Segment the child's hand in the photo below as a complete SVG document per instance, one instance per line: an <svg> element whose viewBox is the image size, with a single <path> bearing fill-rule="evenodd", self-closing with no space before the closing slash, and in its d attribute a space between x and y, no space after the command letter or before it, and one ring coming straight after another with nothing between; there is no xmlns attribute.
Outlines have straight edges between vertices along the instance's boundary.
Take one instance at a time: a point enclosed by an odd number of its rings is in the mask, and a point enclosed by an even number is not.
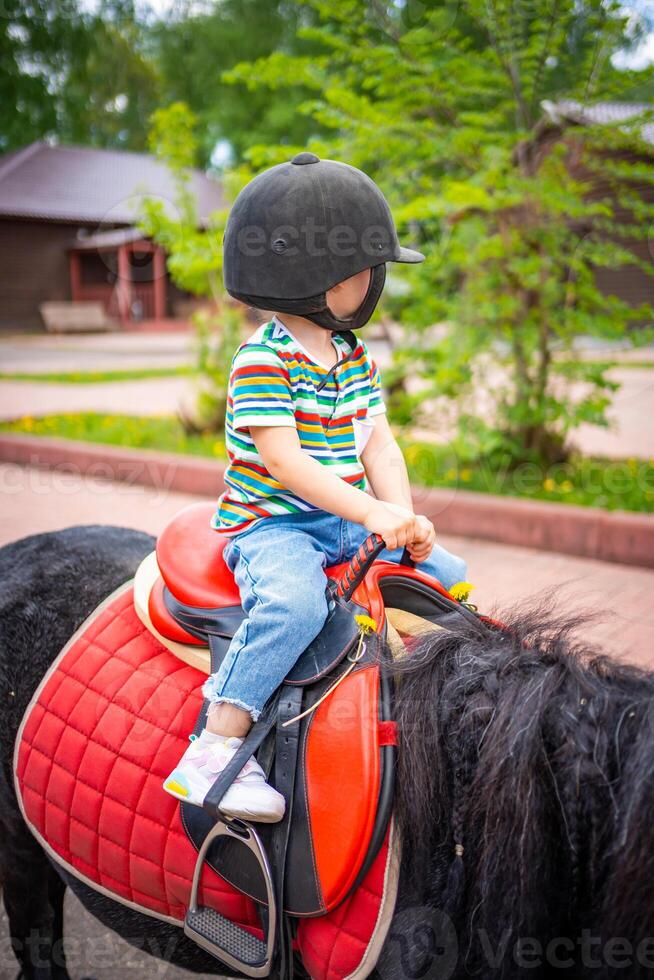
<svg viewBox="0 0 654 980"><path fill-rule="evenodd" d="M416 515L416 520L418 531L412 542L407 545L410 556L417 563L424 561L430 554L433 548L436 538L436 533L433 523L423 515Z"/></svg>
<svg viewBox="0 0 654 980"><path fill-rule="evenodd" d="M373 500L363 523L368 531L379 534L383 538L388 550L406 546L409 542L413 542L418 534L425 534L418 528L418 520L412 511L397 505L377 500Z"/></svg>

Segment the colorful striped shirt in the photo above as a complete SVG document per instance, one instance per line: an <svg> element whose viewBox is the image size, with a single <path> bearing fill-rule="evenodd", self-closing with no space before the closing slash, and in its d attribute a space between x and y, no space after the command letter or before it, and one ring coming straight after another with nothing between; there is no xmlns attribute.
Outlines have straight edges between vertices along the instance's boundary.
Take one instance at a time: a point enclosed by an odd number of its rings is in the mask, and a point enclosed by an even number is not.
<svg viewBox="0 0 654 980"><path fill-rule="evenodd" d="M249 339L238 348L232 360L228 388L225 432L228 463L224 479L226 488L220 497L210 526L227 535L239 533L255 521L271 516L319 509L286 488L269 473L250 434L249 426L287 426L296 428L302 449L351 485L365 491L369 486L360 456L374 425L374 416L386 411L381 391L379 371L364 342L359 340L353 349L344 337L333 333L332 341L340 360L331 368L319 363L296 339L276 315L270 322L261 325Z"/></svg>

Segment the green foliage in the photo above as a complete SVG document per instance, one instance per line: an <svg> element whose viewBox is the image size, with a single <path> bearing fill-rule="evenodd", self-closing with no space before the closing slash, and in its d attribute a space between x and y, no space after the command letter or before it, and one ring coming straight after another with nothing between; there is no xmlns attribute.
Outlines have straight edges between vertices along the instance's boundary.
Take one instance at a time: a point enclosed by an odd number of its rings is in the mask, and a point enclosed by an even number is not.
<svg viewBox="0 0 654 980"><path fill-rule="evenodd" d="M7 381L25 381L34 383L90 384L148 379L167 377L180 377L191 373L190 367L182 366L177 367L120 369L104 371L85 371L30 373L26 372L6 372L0 371L0 380Z"/></svg>
<svg viewBox="0 0 654 980"><path fill-rule="evenodd" d="M3 109L0 125L0 151L17 149L34 140L56 136L60 142L98 146L117 146L137 150L144 148L147 117L156 105L159 82L154 64L143 47L143 34L131 0L102 0L94 11L77 0L3 0L0 22L0 99Z"/></svg>
<svg viewBox="0 0 654 980"><path fill-rule="evenodd" d="M174 200L166 202L156 199L148 199L144 204L140 226L146 234L161 244L168 253L168 269L179 286L199 296L218 298L222 295L222 235L229 208L214 212L207 227L201 228L190 183L191 168L196 161L199 147L196 135L197 118L184 103L175 103L152 114L148 148L163 162L167 164L173 177L176 192Z"/></svg>
<svg viewBox="0 0 654 980"><path fill-rule="evenodd" d="M650 275L654 270L622 243L646 236L654 211L637 189L654 181L654 153L640 139L641 118L616 126L547 123L543 107L566 99L585 104L624 98L653 78L654 72L617 71L610 56L630 45L625 14L617 0L435 0L402 4L386 0L303 0L321 21L300 29L300 36L322 45L322 57L310 59L283 52L234 67L229 77L278 91L298 77L313 93L300 108L327 132L307 142L316 153L356 164L376 179L390 199L400 231L428 255L426 262L403 273L410 288L390 291L384 309L405 324L406 338L395 358L391 404L397 422L414 420L419 405L442 393L459 398L459 448L471 458L508 453L515 460L556 461L569 453L569 435L582 421L603 426L614 386L600 368L561 358L579 336L644 342L649 333L635 327L654 318L651 306L634 307L597 289L596 272L638 265ZM288 157L291 147L253 144L247 155L257 170ZM492 408L480 412L471 408L480 384L494 394ZM440 321L450 326L446 339L434 340L430 326ZM482 357L487 366L483 375L474 369Z"/></svg>
<svg viewBox="0 0 654 980"><path fill-rule="evenodd" d="M197 357L196 405L193 415L180 415L188 433L220 433L224 432L229 372L232 357L241 340L244 326L242 308L224 302L219 313L198 312L193 319L196 332L195 345Z"/></svg>
<svg viewBox="0 0 654 980"><path fill-rule="evenodd" d="M164 246L168 254L168 270L180 287L211 300L209 308L194 313L196 369L196 400L192 411L181 410L180 419L187 433L222 433L224 428L229 370L232 355L240 341L244 326L245 309L241 304L235 305L224 291L222 277L222 239L229 207L212 214L206 228L200 225L190 184L191 168L198 155L197 118L184 103L177 102L152 114L149 144L156 156L168 166L173 176L176 192L173 203L150 199L145 201L140 226L145 234ZM249 171L234 170L224 182L224 191L227 197L235 195L249 177Z"/></svg>
<svg viewBox="0 0 654 980"><path fill-rule="evenodd" d="M309 9L289 0L221 0L185 16L159 21L151 27L150 45L162 82L163 104L183 100L198 117L199 151L202 162L208 164L216 143L224 139L230 144L234 161L242 161L246 150L254 143L302 143L322 129L315 121L297 111L298 106L309 94L302 76L287 79L282 92L256 85L256 80L246 75L236 87L225 80L231 69L245 58L254 61L276 57L275 52L291 53L310 59L320 44L298 37L298 28L318 19Z"/></svg>
<svg viewBox="0 0 654 980"><path fill-rule="evenodd" d="M147 119L157 106L184 101L198 117L197 164L208 167L217 141L229 143L233 159L239 163L251 142L290 142L299 145L323 128L297 109L311 91L299 76L282 93L253 86L247 78L238 87L225 81L222 76L244 58L263 58L277 51L312 57L320 44L299 38L297 29L318 19L310 10L287 0L216 0L198 9L187 3L171 3L165 17L157 18L145 5L126 0L3 0L0 21L0 101L4 110L0 122L0 152L19 148L36 139L56 138L59 142L142 151L146 148Z"/></svg>
<svg viewBox="0 0 654 980"><path fill-rule="evenodd" d="M466 460L459 455L454 446L448 447L400 439L411 481L418 485L443 487L575 505L597 507L609 510L627 510L653 513L654 509L654 466L651 460L630 459L586 458L574 452L567 461L545 465L532 461L517 462L510 452Z"/></svg>
<svg viewBox="0 0 654 980"><path fill-rule="evenodd" d="M175 452L203 456L215 456L223 460L225 456L224 440L211 433L196 434L187 432L178 418L171 416L140 416L124 414L108 414L96 412L64 413L33 417L27 416L0 423L0 431L12 432L49 437L54 437L134 448Z"/></svg>
<svg viewBox="0 0 654 980"><path fill-rule="evenodd" d="M516 465L510 456L492 460L480 458L469 463L459 458L453 448L400 439L412 482L418 485L443 487L586 506L654 513L654 463L648 460L626 459L584 458L574 455L566 463L542 467L531 461ZM173 416L136 416L85 412L21 418L0 422L0 431L84 441L212 457L224 461L226 457L224 438L207 430L190 430Z"/></svg>

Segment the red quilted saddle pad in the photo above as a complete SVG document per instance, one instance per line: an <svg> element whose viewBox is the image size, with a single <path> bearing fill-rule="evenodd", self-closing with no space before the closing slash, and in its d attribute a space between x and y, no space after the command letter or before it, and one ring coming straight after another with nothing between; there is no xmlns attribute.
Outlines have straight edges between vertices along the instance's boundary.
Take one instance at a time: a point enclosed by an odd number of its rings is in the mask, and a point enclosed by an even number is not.
<svg viewBox="0 0 654 980"><path fill-rule="evenodd" d="M66 645L39 686L23 718L16 743L14 764L17 793L23 814L32 832L56 861L91 886L132 907L181 926L188 904L196 854L181 825L178 802L162 790L162 783L184 752L201 706L200 688L205 676L176 658L148 632L134 611L132 585L129 581L104 601ZM328 915L299 922L297 944L312 978L320 980L367 976L365 964L382 943L395 896L396 868L390 841L392 822L384 843L359 888ZM205 865L200 901L261 937L255 904Z"/></svg>

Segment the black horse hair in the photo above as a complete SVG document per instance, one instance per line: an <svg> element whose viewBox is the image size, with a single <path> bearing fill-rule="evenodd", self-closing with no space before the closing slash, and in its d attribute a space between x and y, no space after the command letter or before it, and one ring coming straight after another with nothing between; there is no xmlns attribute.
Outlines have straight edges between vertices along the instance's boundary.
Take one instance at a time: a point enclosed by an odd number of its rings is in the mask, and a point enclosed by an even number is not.
<svg viewBox="0 0 654 980"><path fill-rule="evenodd" d="M533 938L563 937L577 944L585 929L605 941L625 940L634 948L654 931L654 852L649 834L654 802L654 675L640 667L613 659L582 638L598 614L566 610L559 591L516 605L484 634L463 618L451 629L424 633L409 642L410 655L394 661L390 669L396 689L396 716L399 738L395 812L403 843L403 872L414 889L414 900L442 910L453 920L458 934L468 936L464 975L491 975L481 938L495 948ZM493 976L515 976L520 972L507 956L506 967L491 971ZM592 976L616 976L609 966L598 964Z"/></svg>
<svg viewBox="0 0 654 980"><path fill-rule="evenodd" d="M401 877L397 903L389 931L371 980L445 980L476 976L488 980L557 977L650 977L654 968L654 710L654 673L599 652L588 633L592 617L566 608L560 593L533 598L501 615L502 624L481 632L463 619L450 629L425 634L409 643L410 654L391 664L399 738L394 811L402 842ZM68 637L104 597L131 576L155 540L134 530L94 525L26 538L0 549L0 736L0 877L12 935L20 944L36 929L46 944L61 928L63 888L47 857L22 820L13 791L11 761L15 733L35 686ZM173 925L143 916L70 878L68 883L92 914L125 937L139 933L175 947L170 961L199 972L226 973ZM544 956L540 965L524 964L515 947L526 940L541 944L564 940L569 966ZM438 942L425 943L425 916L440 924L446 917L457 942L446 964ZM66 980L67 971L44 968L37 974L23 957L23 976L37 980ZM632 958L627 970L605 951L613 943L631 944ZM587 933L594 943L588 957L583 942Z"/></svg>

